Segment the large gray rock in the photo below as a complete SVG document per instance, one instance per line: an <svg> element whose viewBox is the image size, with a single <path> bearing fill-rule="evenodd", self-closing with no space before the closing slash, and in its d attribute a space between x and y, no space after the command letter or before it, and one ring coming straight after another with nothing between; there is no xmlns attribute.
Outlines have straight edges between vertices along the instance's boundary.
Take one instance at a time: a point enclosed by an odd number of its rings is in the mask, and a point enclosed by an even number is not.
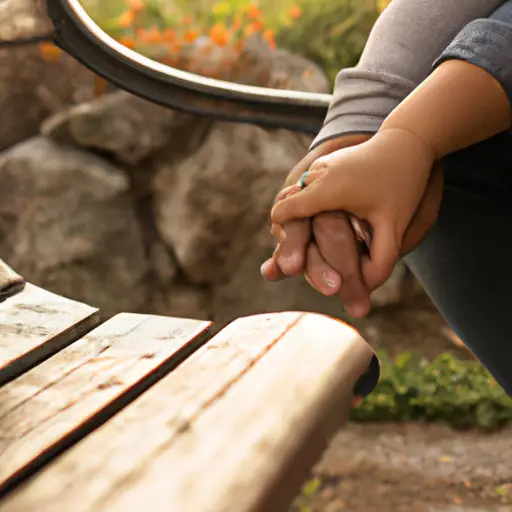
<svg viewBox="0 0 512 512"><path fill-rule="evenodd" d="M122 91L118 91L62 111L45 121L41 128L42 133L61 143L102 151L109 154L122 163L135 164L163 149L180 153L192 151L196 148L190 146L198 130L204 123L204 119L167 109Z"/></svg>
<svg viewBox="0 0 512 512"><path fill-rule="evenodd" d="M122 171L87 153L59 146L43 138L34 138L1 154L0 162L0 255L29 281L56 292L100 307L104 313L111 314L120 311L137 311L146 303L148 292L145 279L148 268L140 226L133 209L126 178Z"/></svg>
<svg viewBox="0 0 512 512"><path fill-rule="evenodd" d="M267 43L258 35L253 35L247 40L244 48L240 54L231 47L225 46L212 45L208 37L198 39L190 56L182 65L187 71L238 83L249 85L273 88L326 93L330 92L330 84L325 74L319 66L299 55L294 54L284 49L271 49Z"/></svg>
<svg viewBox="0 0 512 512"><path fill-rule="evenodd" d="M306 152L309 138L283 130L268 131L252 126L218 122L210 132L198 151L174 166L169 164L167 158L155 165L157 169L153 186L157 227L162 238L173 251L180 267L192 283L224 283L251 247L251 240L268 222L270 208L274 198L288 172Z"/></svg>
<svg viewBox="0 0 512 512"><path fill-rule="evenodd" d="M94 75L73 59L65 54L51 62L44 61L38 46L27 46L11 49L0 49L0 110L1 114L0 133L0 150L7 148L32 136L38 134L41 122L49 116L72 104L90 99L94 92Z"/></svg>

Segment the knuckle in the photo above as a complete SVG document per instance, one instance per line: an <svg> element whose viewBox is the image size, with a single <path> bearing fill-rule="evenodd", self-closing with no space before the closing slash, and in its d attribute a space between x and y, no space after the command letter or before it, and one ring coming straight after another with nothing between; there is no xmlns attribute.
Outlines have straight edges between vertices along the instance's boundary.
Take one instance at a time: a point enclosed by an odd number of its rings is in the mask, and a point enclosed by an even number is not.
<svg viewBox="0 0 512 512"><path fill-rule="evenodd" d="M346 219L346 215L341 212L329 212L327 213L322 213L316 216L313 221L313 227L315 231L315 236L319 236L327 238L331 242L337 245L347 246L351 244L355 245L356 241L352 231Z"/></svg>
<svg viewBox="0 0 512 512"><path fill-rule="evenodd" d="M309 168L312 171L327 171L330 169L331 165L330 165L328 157L320 157L311 164Z"/></svg>

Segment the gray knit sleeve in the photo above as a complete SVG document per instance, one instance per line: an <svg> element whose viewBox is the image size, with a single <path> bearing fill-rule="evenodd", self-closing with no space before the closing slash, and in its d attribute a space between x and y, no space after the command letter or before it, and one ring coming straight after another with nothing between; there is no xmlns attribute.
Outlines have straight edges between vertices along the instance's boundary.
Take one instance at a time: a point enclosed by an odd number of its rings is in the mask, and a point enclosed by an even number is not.
<svg viewBox="0 0 512 512"><path fill-rule="evenodd" d="M512 105L512 0L509 0L495 11L488 19L481 19L475 20L468 24L455 38L436 61L434 67L448 60L453 59L465 60L482 68L489 72L499 81L506 92Z"/></svg>
<svg viewBox="0 0 512 512"><path fill-rule="evenodd" d="M357 67L342 70L337 77L332 100L323 127L313 142L311 149L323 142L341 135L353 133L375 133L388 115L432 70L432 64L442 53L463 27L474 20L487 17L504 2L499 0L393 0L377 21L370 35Z"/></svg>

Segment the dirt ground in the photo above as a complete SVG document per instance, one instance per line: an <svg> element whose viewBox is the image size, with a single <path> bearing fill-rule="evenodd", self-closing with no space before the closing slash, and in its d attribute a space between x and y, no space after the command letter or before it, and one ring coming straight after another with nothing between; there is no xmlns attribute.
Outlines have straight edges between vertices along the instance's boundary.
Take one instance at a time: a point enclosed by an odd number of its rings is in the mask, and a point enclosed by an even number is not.
<svg viewBox="0 0 512 512"><path fill-rule="evenodd" d="M313 473L321 482L319 489L307 503L306 511L314 512L512 512L512 426L494 434L454 431L442 424L354 424L341 431ZM446 332L446 323L424 296L404 307L381 310L371 315L359 328L373 346L386 348L394 353L409 349L415 349L431 357L448 350L464 357L472 357L469 353L453 344Z"/></svg>
<svg viewBox="0 0 512 512"><path fill-rule="evenodd" d="M488 436L474 432L458 432L438 424L395 424L377 425L361 424L352 425L340 432L314 473L321 480L321 486L308 505L311 512L483 512L512 512L512 427Z"/></svg>

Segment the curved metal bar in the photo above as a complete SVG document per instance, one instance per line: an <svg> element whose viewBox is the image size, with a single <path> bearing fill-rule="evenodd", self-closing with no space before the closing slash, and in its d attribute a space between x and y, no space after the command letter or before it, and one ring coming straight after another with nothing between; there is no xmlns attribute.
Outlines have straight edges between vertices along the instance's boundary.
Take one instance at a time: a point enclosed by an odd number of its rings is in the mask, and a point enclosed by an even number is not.
<svg viewBox="0 0 512 512"><path fill-rule="evenodd" d="M103 31L90 17L78 0L46 0L48 13L55 27L57 44L99 75L134 94L169 108L230 121L249 123L267 127L279 127L307 133L316 134L323 123L331 97L330 95L249 86L205 77L173 68L143 56L120 44Z"/></svg>

